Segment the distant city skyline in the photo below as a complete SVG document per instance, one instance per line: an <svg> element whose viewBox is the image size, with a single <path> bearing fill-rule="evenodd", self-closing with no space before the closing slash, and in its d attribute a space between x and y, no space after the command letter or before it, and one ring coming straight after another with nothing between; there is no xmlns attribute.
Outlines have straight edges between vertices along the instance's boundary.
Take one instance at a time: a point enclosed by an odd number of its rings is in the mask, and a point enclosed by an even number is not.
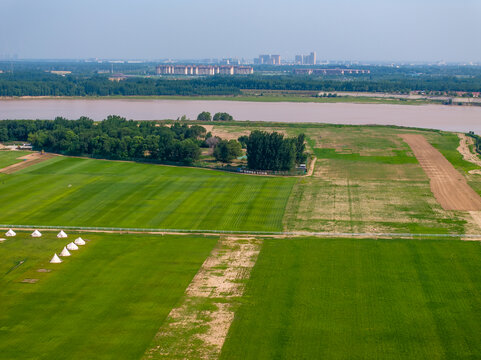
<svg viewBox="0 0 481 360"><path fill-rule="evenodd" d="M135 4L126 0L77 0L73 1L55 0L2 0L0 8L0 57L27 59L82 59L91 58L114 59L181 59L224 58L253 59L262 54L275 54L284 59L294 59L295 55L317 52L317 60L334 59L356 61L401 62L481 62L481 1L475 0L406 0L402 1L386 0L340 0L336 2L301 0L294 2L284 0L244 1L235 5L217 0L180 0L168 3L156 0L138 0Z"/></svg>

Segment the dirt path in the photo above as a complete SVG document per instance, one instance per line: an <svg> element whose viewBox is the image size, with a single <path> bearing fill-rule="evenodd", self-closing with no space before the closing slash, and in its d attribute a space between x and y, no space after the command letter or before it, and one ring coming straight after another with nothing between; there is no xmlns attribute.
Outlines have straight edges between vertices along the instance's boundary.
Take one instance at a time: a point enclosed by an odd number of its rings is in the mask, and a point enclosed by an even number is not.
<svg viewBox="0 0 481 360"><path fill-rule="evenodd" d="M58 156L54 154L48 153L43 154L36 152L17 158L18 159L24 160L24 161L8 166L2 169L0 169L0 173L9 174L13 173L33 165L44 161L56 156Z"/></svg>
<svg viewBox="0 0 481 360"><path fill-rule="evenodd" d="M226 237L220 239L218 245L206 260L188 287L183 300L181 304L170 312L166 324L160 328L149 350L144 354L144 359L217 359L219 355L231 324L234 318L235 309L239 306L239 299L243 296L245 280L249 278L250 272L256 261L262 242L253 238Z"/></svg>
<svg viewBox="0 0 481 360"><path fill-rule="evenodd" d="M470 145L474 145L474 142L472 138L467 136L466 135L462 133L458 133L458 135L460 139L460 144L458 148L457 147L458 152L462 155L464 160L472 163L481 167L481 158L476 154L472 152L471 151L469 147ZM481 170L479 169L475 169L477 170L473 170L469 171L469 173L474 174L481 174Z"/></svg>
<svg viewBox="0 0 481 360"><path fill-rule="evenodd" d="M431 189L436 199L445 210L474 211L481 211L481 198L468 184L464 176L457 171L452 164L421 135L413 134L401 134L401 138L410 146L423 169L430 180Z"/></svg>
<svg viewBox="0 0 481 360"><path fill-rule="evenodd" d="M314 157L310 163L309 169L306 175L307 176L312 176L315 168L315 164L317 160L317 157Z"/></svg>

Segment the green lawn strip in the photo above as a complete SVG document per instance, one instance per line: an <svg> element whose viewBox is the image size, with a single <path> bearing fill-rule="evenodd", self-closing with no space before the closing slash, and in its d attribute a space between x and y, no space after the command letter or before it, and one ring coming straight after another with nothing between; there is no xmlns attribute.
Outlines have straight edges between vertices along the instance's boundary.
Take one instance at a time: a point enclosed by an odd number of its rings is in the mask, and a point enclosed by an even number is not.
<svg viewBox="0 0 481 360"><path fill-rule="evenodd" d="M296 178L259 177L206 170L121 162L61 157L2 178L0 186L0 202L10 204L0 214L0 222L5 224L87 226L150 228L274 231L281 231L285 205Z"/></svg>
<svg viewBox="0 0 481 360"><path fill-rule="evenodd" d="M322 149L317 148L314 150L316 155L319 159L332 159L349 161L358 162L365 162L385 164L413 164L418 163L417 159L413 156L407 155L407 150L393 150L396 155L394 156L369 156L361 155L357 153L350 153L346 154L337 152L335 149L322 148Z"/></svg>
<svg viewBox="0 0 481 360"><path fill-rule="evenodd" d="M7 167L16 163L22 162L23 160L17 158L30 154L32 152L26 151L11 151L1 150L0 153L0 169Z"/></svg>
<svg viewBox="0 0 481 360"><path fill-rule="evenodd" d="M481 280L477 274L481 257L480 243L443 240L396 240L322 239L307 238L303 239L266 239L247 286L243 302L235 317L222 351L221 359L312 359L317 358L340 359L430 359L481 358L481 341L478 335L481 331Z"/></svg>
<svg viewBox="0 0 481 360"><path fill-rule="evenodd" d="M460 139L456 134L452 133L442 133L437 135L431 134L426 136L429 142L443 154L452 165L463 173L467 173L471 170L480 169L480 167L468 161L464 160L462 156L457 149L460 144Z"/></svg>
<svg viewBox="0 0 481 360"><path fill-rule="evenodd" d="M481 195L481 175L477 174L469 174L469 171L474 170L480 170L480 167L468 161L464 160L462 156L457 149L459 147L460 139L456 134L450 133L441 133L439 134L427 134L426 137L431 144L440 151L455 168L467 177L468 184L479 194Z"/></svg>
<svg viewBox="0 0 481 360"><path fill-rule="evenodd" d="M170 311L181 299L186 288L218 240L214 237L131 235L81 233L82 238L91 240L60 264L49 264L50 257L78 235L69 233L69 239L57 239L53 232L45 232L42 238L34 239L24 232L0 244L0 326L0 358L9 359L87 359L129 359L140 358ZM25 278L38 279L37 284L20 283ZM21 260L26 261L9 273L8 271ZM36 269L51 269L49 273L39 273Z"/></svg>

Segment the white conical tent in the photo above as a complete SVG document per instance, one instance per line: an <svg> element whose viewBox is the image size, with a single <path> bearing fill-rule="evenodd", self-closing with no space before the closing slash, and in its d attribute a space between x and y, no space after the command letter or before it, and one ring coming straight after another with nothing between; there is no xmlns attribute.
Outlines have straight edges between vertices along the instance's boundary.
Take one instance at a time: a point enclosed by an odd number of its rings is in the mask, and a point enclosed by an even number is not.
<svg viewBox="0 0 481 360"><path fill-rule="evenodd" d="M67 235L63 230L61 231L57 234L57 238L67 238Z"/></svg>
<svg viewBox="0 0 481 360"><path fill-rule="evenodd" d="M6 236L8 237L12 237L17 235L16 234L12 229L10 229L6 232Z"/></svg>
<svg viewBox="0 0 481 360"><path fill-rule="evenodd" d="M55 253L51 260L50 259L50 263L60 263L63 261L58 257L59 256Z"/></svg>
<svg viewBox="0 0 481 360"><path fill-rule="evenodd" d="M37 230L36 230L30 235L33 237L40 237L43 235Z"/></svg>
<svg viewBox="0 0 481 360"><path fill-rule="evenodd" d="M66 246L67 250L71 250L70 251L74 250L78 250L78 246L74 243L72 242L70 243Z"/></svg>
<svg viewBox="0 0 481 360"><path fill-rule="evenodd" d="M84 245L86 244L84 240L80 237L76 239L75 239L74 243L77 245Z"/></svg>
<svg viewBox="0 0 481 360"><path fill-rule="evenodd" d="M64 247L62 251L59 255L63 257L66 257L71 256L70 252L68 251L66 247Z"/></svg>

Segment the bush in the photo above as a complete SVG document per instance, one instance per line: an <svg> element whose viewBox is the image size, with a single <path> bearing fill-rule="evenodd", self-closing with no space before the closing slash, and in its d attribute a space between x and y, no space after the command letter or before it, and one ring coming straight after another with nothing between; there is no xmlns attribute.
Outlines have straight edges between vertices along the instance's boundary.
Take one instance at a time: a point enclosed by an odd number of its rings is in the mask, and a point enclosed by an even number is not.
<svg viewBox="0 0 481 360"><path fill-rule="evenodd" d="M231 161L237 157L242 155L242 149L241 145L238 141L234 140L220 140L216 146L214 150L214 156L217 161L221 161L226 163Z"/></svg>

